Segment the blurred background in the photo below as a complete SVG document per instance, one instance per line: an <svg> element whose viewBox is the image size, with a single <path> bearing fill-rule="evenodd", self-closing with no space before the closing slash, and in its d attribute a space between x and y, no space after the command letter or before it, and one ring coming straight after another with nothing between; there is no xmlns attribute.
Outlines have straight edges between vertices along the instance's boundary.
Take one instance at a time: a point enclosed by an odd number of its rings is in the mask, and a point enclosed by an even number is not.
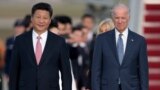
<svg viewBox="0 0 160 90"><path fill-rule="evenodd" d="M69 16L72 20L73 27L74 26L81 22L81 18L85 13L90 14L94 16L95 17L95 21L94 28L93 32L97 33L98 29L98 26L101 21L107 18L110 18L110 11L113 6L114 5L120 2L120 3L124 3L129 6L131 11L130 13L131 17L130 24L130 29L142 35L146 38L148 46L149 69L150 90L160 90L160 0L0 0L0 46L0 50L2 53L5 52L8 47L5 43L6 43L6 39L14 34L15 21L18 19L24 19L26 15L31 13L31 9L34 4L42 1L43 2L47 2L53 6L53 11L54 16L59 15L65 15ZM6 61L2 62L5 67L5 62ZM6 85L7 81L3 83ZM4 90L6 90L7 86L6 86ZM0 82L2 82L1 78Z"/></svg>
<svg viewBox="0 0 160 90"><path fill-rule="evenodd" d="M53 14L55 15L64 14L69 16L72 17L74 24L75 24L80 21L81 17L84 13L89 12L95 14L96 14L97 18L100 19L108 17L108 15L111 13L108 13L111 7L115 4L119 2L119 0L4 0L0 0L0 36L3 40L4 39L8 36L12 35L12 31L13 25L15 20L19 18L24 18L25 15L31 13L31 9L34 4L38 2L46 2L50 3L53 7L54 12ZM128 4L128 0L120 0L122 2Z"/></svg>

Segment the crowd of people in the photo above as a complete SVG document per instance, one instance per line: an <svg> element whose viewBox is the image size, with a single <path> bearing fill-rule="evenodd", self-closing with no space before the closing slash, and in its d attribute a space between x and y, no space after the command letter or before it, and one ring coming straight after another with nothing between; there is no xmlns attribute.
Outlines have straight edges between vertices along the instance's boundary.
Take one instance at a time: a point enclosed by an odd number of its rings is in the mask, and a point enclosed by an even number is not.
<svg viewBox="0 0 160 90"><path fill-rule="evenodd" d="M45 3L38 3L32 7L32 11L31 14L27 15L22 19L17 19L13 26L13 30L14 34L6 40L6 45L4 45L7 49L0 49L0 67L1 73L0 71L1 76L0 77L4 76L8 80L7 87L9 84L11 90L51 90L51 88L55 88L52 90L59 90L59 86L57 86L57 78L61 76L62 82L62 86L63 90L71 90L69 84L70 86L70 80L72 80L72 90L92 90L104 90L106 89L97 89L101 83L100 79L104 77L103 74L108 74L106 70L110 65L113 70L114 68L110 64L105 64L109 66L102 65L105 63L109 63L107 60L113 60L116 59L109 54L107 56L104 51L100 51L102 47L99 43L104 43L105 46L105 41L101 42L102 39L107 41L110 37L103 39L104 33L113 30L107 34L109 36L113 31L116 25L116 32L122 32L125 30L131 33L128 28L128 20L129 20L128 16L128 11L127 7L123 5L118 5L120 6L115 8L114 14L116 14L115 17L103 19L99 24L97 29L95 27L97 23L94 16L91 14L84 14L81 18L79 23L73 24L73 21L71 17L66 15L57 15L52 18L52 13L53 13L52 9L49 4ZM120 79L121 77L119 76L119 82L117 79L117 85L123 83ZM106 47L104 50L110 50L106 43ZM128 90L126 89L109 89L112 90ZM57 71L61 71L57 77ZM23 85L27 82L31 82L27 85ZM137 59L140 55L133 58L133 59ZM33 38L37 36L41 36L42 37ZM113 64L116 64L112 61L109 61ZM134 67L134 65L131 70L139 66ZM1 83L0 88L4 85ZM36 48L41 46L41 49ZM36 45L36 39L38 40ZM102 68L99 72L99 68ZM118 67L116 70L120 70ZM91 83L91 78L92 80L92 86ZM143 90L148 90L146 89L140 89ZM99 36L97 40L95 39ZM65 61L68 59L70 61ZM132 63L136 65L137 63ZM114 22L111 20L114 19ZM115 40L109 41L111 42ZM116 72L118 76L118 72ZM143 62L138 63L140 64ZM101 77L100 72L102 75ZM105 60L107 61L101 61Z"/></svg>
<svg viewBox="0 0 160 90"><path fill-rule="evenodd" d="M53 17L50 24L48 28L48 30L55 34L65 38L67 44L69 49L70 58L72 69L73 74L73 78L75 81L76 86L75 86L77 90L85 90L85 88L90 88L89 73L91 68L91 64L93 51L95 39L98 34L108 31L114 28L114 26L112 20L109 18L104 20L99 24L98 28L94 27L96 26L96 21L93 15L89 14L85 14L81 17L81 21L78 23L73 25L73 21L71 17L66 15L58 15ZM12 52L14 44L16 37L24 33L28 32L33 29L32 26L31 17L33 17L29 14L22 18L18 18L13 25L13 32L14 34L6 39L6 48L5 52L3 51L5 54L2 65L4 65L2 70L5 76L7 78L8 83L9 81L10 66L11 60ZM96 28L96 33L95 31Z"/></svg>

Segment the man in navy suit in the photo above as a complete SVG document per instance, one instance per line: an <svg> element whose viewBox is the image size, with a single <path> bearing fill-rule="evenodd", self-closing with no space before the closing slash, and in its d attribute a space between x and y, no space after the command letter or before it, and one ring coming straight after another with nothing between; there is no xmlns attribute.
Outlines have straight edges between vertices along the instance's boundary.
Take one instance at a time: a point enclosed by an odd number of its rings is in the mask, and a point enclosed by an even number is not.
<svg viewBox="0 0 160 90"><path fill-rule="evenodd" d="M92 82L92 90L148 90L148 68L146 44L144 37L141 36L133 32L128 28L128 24L130 16L129 13L129 9L126 5L122 4L119 4L114 7L112 11L112 15L113 21L115 25L115 29L112 30L108 32L102 34L97 37L94 50L92 66L92 72L91 76Z"/></svg>
<svg viewBox="0 0 160 90"><path fill-rule="evenodd" d="M24 21L20 19L19 19L15 21L14 26L14 35L8 38L7 38L6 42L6 46L5 59L5 68L4 69L5 73L7 76L8 77L10 69L10 65L12 53L13 48L15 39L16 37L24 33L25 33L25 28Z"/></svg>
<svg viewBox="0 0 160 90"><path fill-rule="evenodd" d="M47 30L48 27L51 21L52 13L52 8L49 4L45 3L37 3L39 4L35 4L32 8L32 15L31 19L33 26L33 30L30 31L17 37L16 38L13 50L13 54L12 58L10 76L10 81L9 86L10 84L10 90L60 90L59 87L59 70L61 71L62 79L62 89L65 90L71 90L71 75L69 59L69 55L67 47L64 39L63 38L56 35Z"/></svg>

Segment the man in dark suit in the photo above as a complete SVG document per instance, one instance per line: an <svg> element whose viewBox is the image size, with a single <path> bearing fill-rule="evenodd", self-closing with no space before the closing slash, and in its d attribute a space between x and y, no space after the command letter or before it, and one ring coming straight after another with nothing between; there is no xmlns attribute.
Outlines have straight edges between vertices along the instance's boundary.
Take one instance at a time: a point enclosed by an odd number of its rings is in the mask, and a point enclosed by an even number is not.
<svg viewBox="0 0 160 90"><path fill-rule="evenodd" d="M13 32L14 30L14 35L8 38L7 38L6 42L6 46L5 59L5 66L4 70L6 75L7 75L7 78L9 76L10 66L11 59L12 53L14 42L16 37L24 33L25 32L25 28L24 21L20 19L19 19L15 21L14 26L14 28Z"/></svg>
<svg viewBox="0 0 160 90"><path fill-rule="evenodd" d="M130 15L129 14L129 10L127 6L123 4L118 4L113 8L112 13L112 17L115 25L115 29L108 32L102 34L97 37L94 50L92 66L92 90L148 90L148 69L146 45L145 39L141 36L135 33L128 29L128 24Z"/></svg>
<svg viewBox="0 0 160 90"><path fill-rule="evenodd" d="M37 3L39 4L35 4L32 8L32 16L31 20L33 25L33 30L30 31L17 37L14 46L13 51L13 55L11 64L10 79L10 90L60 90L59 87L59 70L61 71L62 79L62 89L65 90L71 90L71 75L69 59L69 55L67 47L64 39L63 38L56 35L47 30L48 27L51 21L52 13L52 9L50 5L46 3Z"/></svg>
<svg viewBox="0 0 160 90"><path fill-rule="evenodd" d="M87 33L87 39L86 44L87 42L87 47L86 48L88 49L87 52L89 54L88 59L88 65L87 63L85 68L87 72L86 77L85 79L84 77L85 81L85 88L86 90L90 90L91 88L91 67L93 52L94 46L96 35L94 32L95 21L95 17L93 15L89 14L85 13L87 14L84 14L81 18L81 22L82 26L88 31L84 31Z"/></svg>

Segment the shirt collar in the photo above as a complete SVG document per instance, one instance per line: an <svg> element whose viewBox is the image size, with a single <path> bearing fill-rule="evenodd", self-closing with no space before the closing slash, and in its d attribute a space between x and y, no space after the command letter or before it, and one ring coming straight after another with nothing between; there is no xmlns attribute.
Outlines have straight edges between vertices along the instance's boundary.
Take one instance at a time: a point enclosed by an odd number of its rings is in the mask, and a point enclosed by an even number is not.
<svg viewBox="0 0 160 90"><path fill-rule="evenodd" d="M126 28L121 34L125 37L129 36L128 35L128 28ZM115 28L116 37L117 36L119 36L120 32Z"/></svg>
<svg viewBox="0 0 160 90"><path fill-rule="evenodd" d="M88 41L91 41L93 37L93 32L89 32L88 35Z"/></svg>
<svg viewBox="0 0 160 90"><path fill-rule="evenodd" d="M71 45L74 47L78 47L79 46L83 48L84 47L86 47L86 43L82 42L80 43L75 43Z"/></svg>
<svg viewBox="0 0 160 90"><path fill-rule="evenodd" d="M46 30L45 32L41 34L40 36L42 40L47 38L48 31ZM36 33L34 29L33 31L33 37L36 38L39 36L37 33L37 31Z"/></svg>

